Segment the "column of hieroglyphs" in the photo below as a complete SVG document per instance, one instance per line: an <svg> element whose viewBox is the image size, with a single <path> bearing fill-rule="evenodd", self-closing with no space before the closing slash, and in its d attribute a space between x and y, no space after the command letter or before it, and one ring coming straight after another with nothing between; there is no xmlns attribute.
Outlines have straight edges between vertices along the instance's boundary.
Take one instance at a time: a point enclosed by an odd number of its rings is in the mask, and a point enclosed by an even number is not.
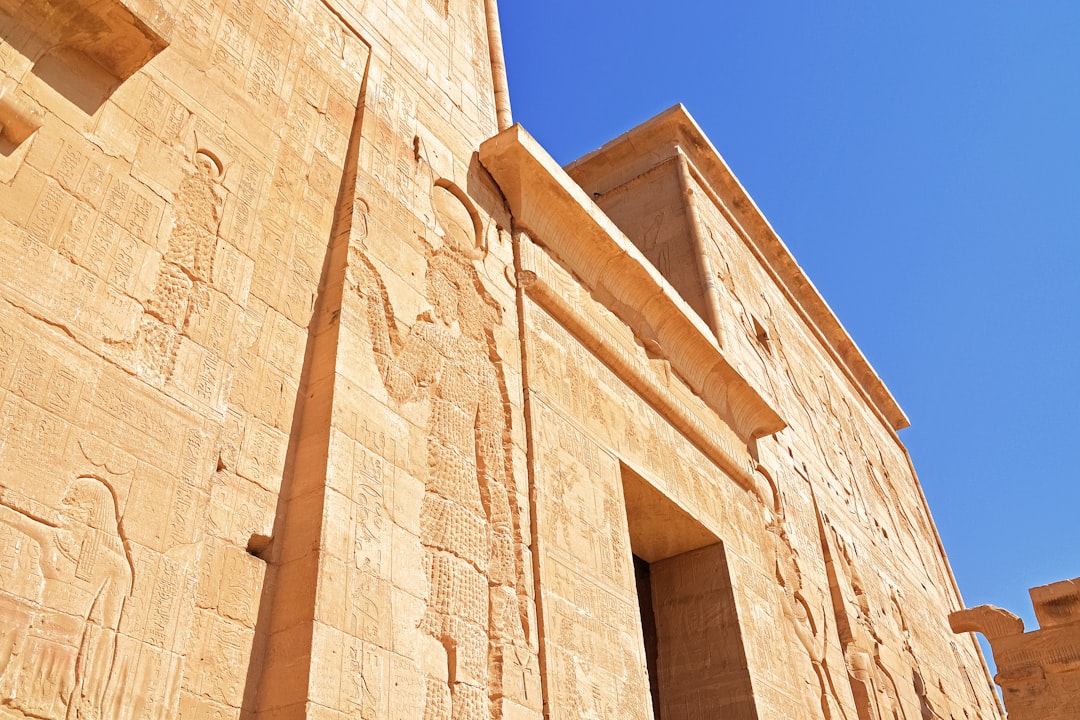
<svg viewBox="0 0 1080 720"><path fill-rule="evenodd" d="M850 718L996 716L973 646L948 642L941 628L956 595L905 452L860 385L779 280L700 174L658 184L648 203L628 202L627 233L718 332L722 350L789 428L758 440L708 402L636 313L579 281L595 269L571 268L544 249L558 217L523 233L475 151L497 128L488 0L104 0L0 0L0 536L0 717L526 718L551 717L646 717L649 691L632 569L631 525L621 484L631 472L709 535L727 622L753 629L731 669L754 688L749 711L795 717ZM681 230L696 222L714 305L704 306ZM692 194L694 211L672 209Z"/></svg>
<svg viewBox="0 0 1080 720"><path fill-rule="evenodd" d="M812 504L786 514L821 517L821 529L805 528L808 537L820 536L829 567L828 584L823 587L833 600L806 610L819 627L836 628L844 653L829 661L828 680L838 688L850 684L859 717L872 717L886 709L941 713L950 707L971 706L974 711L993 713L995 705L982 686L976 694L957 666L956 650L940 635L927 629L941 624L931 608L949 608L952 583L935 548L937 542L901 447L891 438L880 439L882 423L865 413L840 384L830 393L826 363L794 322L782 318L783 299L753 290L755 269L739 257L737 239L727 222L713 211L710 215L720 290L735 319L727 340L770 381L792 427L763 444L773 464L794 479L803 474L814 484ZM978 667L978 662L967 647L965 666ZM907 597L918 594L926 600L909 605Z"/></svg>
<svg viewBox="0 0 1080 720"><path fill-rule="evenodd" d="M730 540L730 551L760 555L752 546L759 538L734 530L756 515L745 492L628 386L627 382L655 383L685 410L708 412L699 399L683 392L662 363L652 363L629 329L596 303L527 238L521 238L521 261L532 297L560 298L547 308L526 302L529 419L532 425L536 521L548 690L554 713L617 718L648 714L649 690L633 581L633 568L621 479L623 462L642 473L674 502L690 509L713 532ZM740 562L741 587L762 575L767 583L768 570L750 569L750 563ZM776 621L770 612L754 628L759 640ZM737 448L734 433L708 448ZM621 376L595 358L586 347L609 358Z"/></svg>
<svg viewBox="0 0 1080 720"><path fill-rule="evenodd" d="M942 611L957 601L918 487L902 448L880 417L874 417L849 381L840 374L802 322L792 316L789 302L767 278L732 224L699 186L696 190L711 257L723 306L727 311L725 343L771 391L791 427L759 443L763 463L776 473L787 508L778 514L788 519L786 534L794 541L811 539L824 550L827 574L809 564L805 549L794 557L801 567L780 575L802 583L792 627L810 621L807 654L813 659L825 716L855 712L860 719L886 714L996 713L996 706L983 681L974 694L954 648L934 629L941 625ZM965 666L979 666L972 646L964 647ZM838 635L842 654L826 647L825 641Z"/></svg>

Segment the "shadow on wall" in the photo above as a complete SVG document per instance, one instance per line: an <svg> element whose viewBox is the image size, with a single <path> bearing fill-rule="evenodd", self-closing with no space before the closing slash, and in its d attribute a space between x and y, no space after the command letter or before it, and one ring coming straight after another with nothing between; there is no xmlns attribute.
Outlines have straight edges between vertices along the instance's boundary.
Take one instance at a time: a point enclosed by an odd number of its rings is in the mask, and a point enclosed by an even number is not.
<svg viewBox="0 0 1080 720"><path fill-rule="evenodd" d="M22 72L29 72L87 114L93 114L118 86L168 46L172 30L171 18L156 0L108 0L101 2L86 0L29 0L22 3L0 31L0 37L23 57ZM14 93L0 86L0 123L4 126L2 151L6 155L28 135L26 121L33 116L25 111L15 112ZM23 79L8 74L21 68L7 67L6 85L17 84Z"/></svg>

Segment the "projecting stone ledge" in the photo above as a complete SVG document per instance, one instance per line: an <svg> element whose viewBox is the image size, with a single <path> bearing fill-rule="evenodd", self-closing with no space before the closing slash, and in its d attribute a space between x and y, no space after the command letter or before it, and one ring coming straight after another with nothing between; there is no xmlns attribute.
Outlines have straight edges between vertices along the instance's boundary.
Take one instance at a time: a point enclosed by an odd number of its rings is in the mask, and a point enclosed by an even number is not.
<svg viewBox="0 0 1080 720"><path fill-rule="evenodd" d="M18 98L8 88L0 87L0 135L14 145L20 144L41 126L42 120L40 111L24 98Z"/></svg>
<svg viewBox="0 0 1080 720"><path fill-rule="evenodd" d="M74 54L88 58L118 82L127 79L168 46L173 26L173 20L158 0L0 0L0 21L8 26L7 39L35 64L44 58Z"/></svg>
<svg viewBox="0 0 1080 720"><path fill-rule="evenodd" d="M740 375L720 348L710 329L606 214L589 197L522 127L516 124L480 145L480 161L500 186L517 222L583 282L597 299L629 325L639 337L658 348L688 385L744 439L766 436L782 430L787 424L766 400L763 393Z"/></svg>
<svg viewBox="0 0 1080 720"><path fill-rule="evenodd" d="M990 643L998 671L995 680L1001 687L1010 720L1074 720L1080 716L1080 578L1032 588L1029 593L1041 628L1025 633L1023 621L1012 613L989 605L953 612L949 617L950 625L954 632L981 632Z"/></svg>

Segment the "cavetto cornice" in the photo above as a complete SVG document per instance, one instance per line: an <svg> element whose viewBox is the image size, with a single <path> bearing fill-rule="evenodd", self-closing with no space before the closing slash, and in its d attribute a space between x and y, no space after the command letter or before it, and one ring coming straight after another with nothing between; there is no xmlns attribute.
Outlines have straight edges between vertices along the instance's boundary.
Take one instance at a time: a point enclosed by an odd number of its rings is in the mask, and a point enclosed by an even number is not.
<svg viewBox="0 0 1080 720"><path fill-rule="evenodd" d="M591 190L603 194L633 176L642 174L682 153L688 160L692 174L727 217L748 247L807 324L819 338L836 363L891 428L897 430L910 426L910 421L861 351L765 217L685 107L679 104L663 112L567 166L566 172ZM625 175L611 181L614 187L593 187L589 181L611 163L619 163Z"/></svg>
<svg viewBox="0 0 1080 720"><path fill-rule="evenodd" d="M499 185L518 224L549 251L588 288L593 297L625 321L642 341L670 362L673 370L720 416L735 424L734 430L745 438L761 437L780 431L787 425L759 391L737 372L720 348L713 333L628 238L556 162L520 125L514 125L480 145L480 161Z"/></svg>

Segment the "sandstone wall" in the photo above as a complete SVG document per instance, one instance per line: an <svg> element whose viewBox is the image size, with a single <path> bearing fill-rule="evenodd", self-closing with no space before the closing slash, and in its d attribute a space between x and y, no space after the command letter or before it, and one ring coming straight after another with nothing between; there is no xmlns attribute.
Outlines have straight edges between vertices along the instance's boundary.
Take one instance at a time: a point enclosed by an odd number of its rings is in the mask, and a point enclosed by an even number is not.
<svg viewBox="0 0 1080 720"><path fill-rule="evenodd" d="M543 648L550 685L567 695L557 704L575 714L619 717L611 702L639 682L643 640L638 625L590 609L592 595L633 618L634 589L626 557L631 553L656 566L714 547L719 561L707 571L688 561L684 576L650 591L659 640L659 703L665 717L699 717L718 706L737 717L996 717L1001 712L975 645L949 636L947 614L961 604L915 475L895 431L905 420L868 366L856 364L850 340L823 327L825 319L792 286L807 283L783 248L768 250L732 209L749 200L681 156L676 144L706 143L680 108L635 129L567 169L586 191L575 201L585 208L592 199L619 225L617 231L598 219L594 233L542 217L570 214L573 190L555 176L548 185L529 180L545 163L539 158L516 178L506 167L527 157L530 142L505 134L487 143L491 166L538 244L522 239L518 262L526 274L527 417L532 427ZM748 384L740 390L729 386L727 406L711 395L705 354L729 363ZM690 359L671 341L677 313L714 345ZM672 600L687 577L710 588L715 632L696 604ZM748 430L751 403L773 406L787 427L759 436ZM653 313L647 281L682 289L688 305ZM685 625L717 639L706 654L686 649ZM724 704L709 696L708 673L725 667ZM654 527L656 514L682 541L674 544ZM608 673L580 672L590 654ZM628 278L650 262L663 275ZM703 167L709 148L690 153ZM623 648L622 664L610 656L610 648ZM666 600L680 621L664 618ZM736 619L727 626L717 618L726 612ZM635 247L621 245L619 229Z"/></svg>
<svg viewBox="0 0 1080 720"><path fill-rule="evenodd" d="M162 0L0 0L0 661L0 718L429 718L650 717L654 696L666 717L704 717L721 707L740 717L908 717L928 711L986 718L997 714L972 646L945 640L943 614L959 605L902 446L720 214L682 212L682 227L707 227L726 312L711 316L705 293L684 277L660 293L687 328L723 321L724 350L736 361L721 384L689 380L689 345L652 343L632 299L615 302L551 247L560 212L526 221L476 151L498 128L485 3L430 0ZM655 628L643 625L633 556L649 564ZM650 228L631 212L627 234Z"/></svg>
<svg viewBox="0 0 1080 720"><path fill-rule="evenodd" d="M488 645L485 621L452 637L472 643L457 679L480 711L488 705L489 657L519 646L514 662L528 668L537 643L528 598L515 595L525 552L516 519L525 498L519 380L512 295L502 272L510 247L480 205L497 197L471 162L473 149L496 128L484 9L479 3L203 2L61 4L11 1L0 4L0 107L4 129L0 159L0 427L3 582L0 592L0 715L16 717L226 717L240 714L419 717L430 670L450 695L447 659L429 660L435 630L420 631L434 550L420 541L427 464L445 446L426 439L435 411L462 412L458 399L390 396L374 362L366 298L345 278L347 261L375 276L386 294L383 320L411 326L437 293L425 279L434 260L481 301L468 309L479 329L467 363L484 370L485 427L494 432L483 475L513 508L498 588L522 614L511 642ZM435 211L437 193L449 194L471 223L469 243L449 243ZM484 284L467 259L484 247ZM476 573L439 582L480 582Z"/></svg>

